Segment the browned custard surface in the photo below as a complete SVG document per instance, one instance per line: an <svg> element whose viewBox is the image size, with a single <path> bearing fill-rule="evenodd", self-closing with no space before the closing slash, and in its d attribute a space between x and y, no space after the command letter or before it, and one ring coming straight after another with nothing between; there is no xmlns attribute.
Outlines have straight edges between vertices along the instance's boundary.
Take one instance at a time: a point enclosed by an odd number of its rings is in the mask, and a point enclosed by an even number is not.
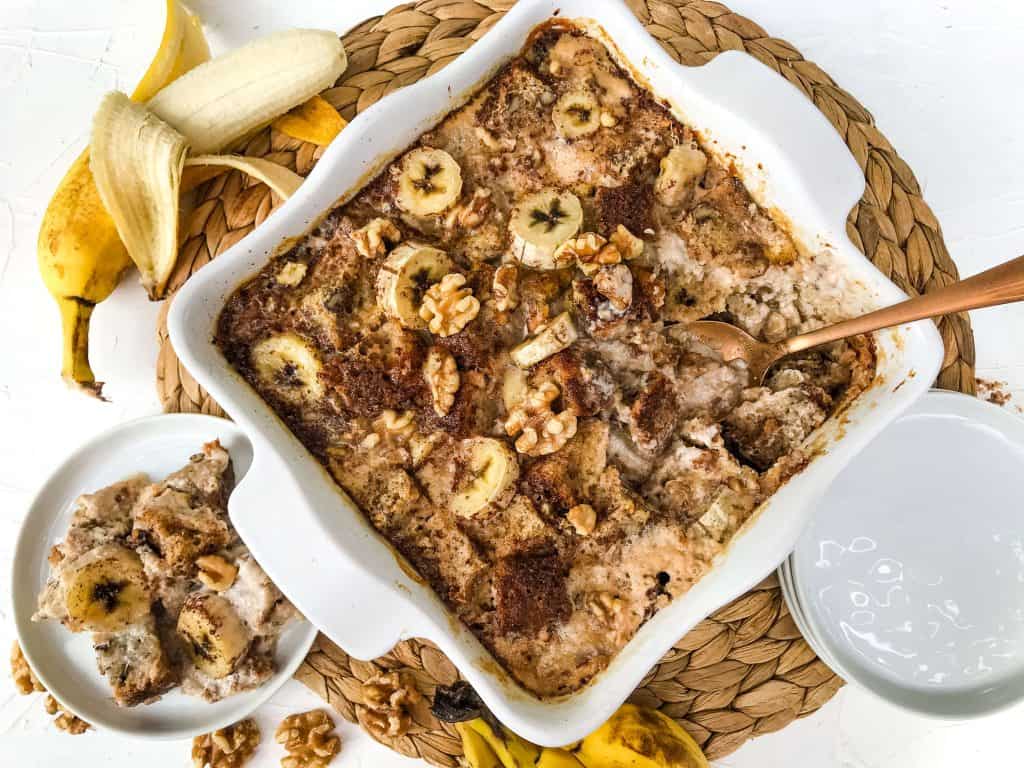
<svg viewBox="0 0 1024 768"><path fill-rule="evenodd" d="M762 339L775 340L855 313L844 279L827 254L802 254L731 170L705 152L697 135L622 72L600 43L573 30L551 28L499 72L466 106L451 114L294 248L274 260L231 298L220 318L217 342L226 356L326 467L380 531L414 566L518 681L541 697L576 691L602 670L650 616L694 585L753 510L811 458L800 446L809 434L871 381L874 360L867 340L839 344L783 363L763 386L751 386L741 365L723 363L687 336L687 322L710 316L727 319Z"/></svg>

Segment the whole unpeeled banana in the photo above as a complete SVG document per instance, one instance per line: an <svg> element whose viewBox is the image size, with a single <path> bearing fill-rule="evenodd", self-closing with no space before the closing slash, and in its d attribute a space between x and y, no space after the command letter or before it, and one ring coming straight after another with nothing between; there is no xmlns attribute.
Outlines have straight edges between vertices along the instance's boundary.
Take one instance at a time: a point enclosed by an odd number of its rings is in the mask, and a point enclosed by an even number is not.
<svg viewBox="0 0 1024 768"><path fill-rule="evenodd" d="M44 214L37 243L38 264L44 283L59 305L62 320L63 350L62 377L71 385L97 397L102 395L102 384L96 381L89 363L88 344L90 321L95 306L109 297L132 262L119 236L113 221L101 202L89 165L89 152L87 148L73 163L60 183ZM158 51L132 96L135 101L146 101L170 81L209 58L209 50L198 19L180 6L176 0L168 0L163 37Z"/></svg>

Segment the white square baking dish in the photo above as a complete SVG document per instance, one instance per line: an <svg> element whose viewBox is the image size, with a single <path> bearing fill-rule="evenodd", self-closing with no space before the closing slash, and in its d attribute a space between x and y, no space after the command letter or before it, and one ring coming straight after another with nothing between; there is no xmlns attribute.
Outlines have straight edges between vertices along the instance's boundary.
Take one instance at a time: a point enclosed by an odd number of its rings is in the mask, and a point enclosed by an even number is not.
<svg viewBox="0 0 1024 768"><path fill-rule="evenodd" d="M242 537L276 583L314 624L355 658L371 659L407 637L425 637L442 648L501 721L525 738L546 746L576 741L598 726L623 702L654 663L696 623L764 578L788 555L823 492L842 467L884 427L926 391L938 371L944 351L934 324L923 322L876 334L878 361L875 383L847 410L834 416L809 438L818 450L818 457L761 506L707 576L686 595L655 615L590 686L559 700L538 700L515 683L478 641L415 576L274 413L225 360L212 341L218 314L231 293L293 239L307 232L326 211L358 190L374 173L469 96L524 45L532 29L553 16L573 20L607 43L621 63L723 154L729 154L758 203L785 213L796 241L808 252L828 254L847 277L846 288L866 310L896 302L906 297L856 250L845 234L845 219L863 191L864 177L846 147L820 112L784 79L744 53L726 52L699 69L676 64L619 0L522 0L480 41L441 72L385 98L357 117L328 149L301 189L260 227L193 277L175 298L168 318L171 341L182 362L253 440L254 466L231 497L230 514Z"/></svg>

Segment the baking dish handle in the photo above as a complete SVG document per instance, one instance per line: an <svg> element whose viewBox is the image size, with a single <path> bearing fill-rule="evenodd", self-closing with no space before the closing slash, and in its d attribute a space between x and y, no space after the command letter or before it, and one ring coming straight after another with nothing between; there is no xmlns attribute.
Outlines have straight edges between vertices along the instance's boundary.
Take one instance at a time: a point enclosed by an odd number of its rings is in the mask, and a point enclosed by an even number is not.
<svg viewBox="0 0 1024 768"><path fill-rule="evenodd" d="M323 471L306 456L302 461L288 462L270 449L256 447L253 463L228 500L229 514L237 531L263 569L293 603L305 617L354 658L368 660L386 653L400 640L417 634L420 612L408 599L409 587L401 582L409 579L400 570L394 555L373 532L349 525L344 526L344 542L337 539L347 515L340 509L337 529L313 511L336 509L346 501L334 487L324 487ZM389 579L381 574L392 574L397 578Z"/></svg>

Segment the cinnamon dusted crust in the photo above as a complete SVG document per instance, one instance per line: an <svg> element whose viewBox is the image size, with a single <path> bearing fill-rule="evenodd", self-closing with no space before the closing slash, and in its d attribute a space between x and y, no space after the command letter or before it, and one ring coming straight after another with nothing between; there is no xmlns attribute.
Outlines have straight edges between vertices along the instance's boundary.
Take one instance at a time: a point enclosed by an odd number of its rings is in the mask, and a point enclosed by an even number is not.
<svg viewBox="0 0 1024 768"><path fill-rule="evenodd" d="M601 44L564 26L543 32L468 103L419 139L418 148L446 151L461 174L457 194L440 213L409 210L409 187L440 196L452 181L444 164L408 166L412 152L397 159L348 203L332 211L310 235L236 291L221 314L216 341L230 361L276 410L390 542L408 558L450 607L526 688L543 697L576 691L599 673L648 618L702 578L752 511L812 458L804 446L809 435L873 380L874 358L869 340L857 339L788 361L762 386L751 386L741 365L724 363L687 335L687 323L707 316L731 321L761 339L774 340L857 313L856 293L826 253L805 253L753 198L733 170L710 154L698 136L622 72ZM549 194L563 195L555 209L536 210L534 224L555 227L565 201L578 200L583 222L554 253L523 244L512 226L526 200ZM406 316L385 288L409 246L443 250L448 266L413 280ZM429 293L434 296L421 324L416 318ZM435 373L445 363L443 395ZM521 344L549 338L524 354ZM486 462L472 452L485 441ZM278 279L290 269L300 281Z"/></svg>

